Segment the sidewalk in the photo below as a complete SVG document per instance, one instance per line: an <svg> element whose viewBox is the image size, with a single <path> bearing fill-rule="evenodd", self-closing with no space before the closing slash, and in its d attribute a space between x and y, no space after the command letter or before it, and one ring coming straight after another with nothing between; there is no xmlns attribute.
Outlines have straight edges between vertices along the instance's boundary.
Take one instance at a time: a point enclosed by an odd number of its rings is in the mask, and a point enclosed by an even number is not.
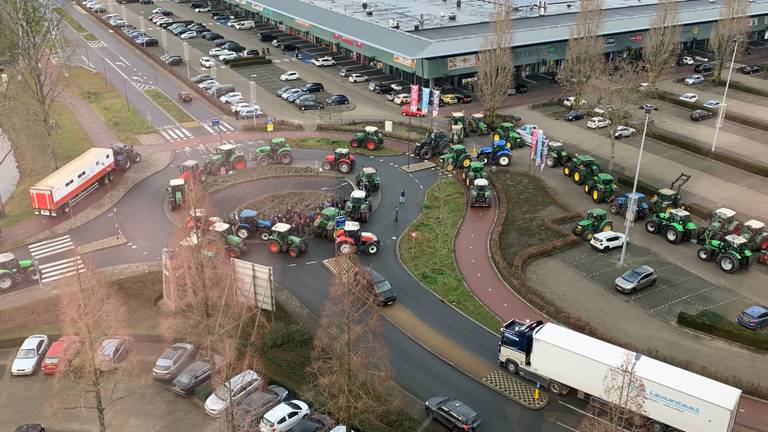
<svg viewBox="0 0 768 432"><path fill-rule="evenodd" d="M108 147L112 144L119 142L118 138L101 117L88 103L78 96L74 95L67 91L61 92L61 101L66 104L78 120L79 123L89 136L95 147Z"/></svg>
<svg viewBox="0 0 768 432"><path fill-rule="evenodd" d="M747 118L751 118L763 122L768 122L768 113L766 110L754 109L758 106L768 106L768 98L743 92L730 88L727 100L727 112L735 113ZM717 87L713 88L698 86L689 86L671 81L663 81L656 86L660 89L679 95L690 92L696 93L699 97L700 101L714 100L721 101L723 96L724 87Z"/></svg>

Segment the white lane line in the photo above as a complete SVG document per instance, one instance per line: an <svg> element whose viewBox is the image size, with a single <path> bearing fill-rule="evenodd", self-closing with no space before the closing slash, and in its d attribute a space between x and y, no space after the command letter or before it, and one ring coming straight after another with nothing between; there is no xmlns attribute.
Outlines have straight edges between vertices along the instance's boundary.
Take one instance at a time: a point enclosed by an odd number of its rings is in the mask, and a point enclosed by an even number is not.
<svg viewBox="0 0 768 432"><path fill-rule="evenodd" d="M85 267L83 263L79 263L72 265L64 265L54 270L49 270L42 272L43 277L49 277L57 275L65 272L69 272L78 269L84 269Z"/></svg>
<svg viewBox="0 0 768 432"><path fill-rule="evenodd" d="M203 126L208 132L212 134L216 134L216 133L212 128L207 125L203 125Z"/></svg>
<svg viewBox="0 0 768 432"><path fill-rule="evenodd" d="M166 132L161 130L160 133L166 140L170 141L172 139Z"/></svg>
<svg viewBox="0 0 768 432"><path fill-rule="evenodd" d="M42 258L53 255L70 250L74 250L74 246L73 243L68 245L63 245L54 249L48 250L43 253L32 253L32 256L37 259Z"/></svg>
<svg viewBox="0 0 768 432"><path fill-rule="evenodd" d="M30 250L34 250L35 248L55 242L57 242L63 239L70 239L70 235L65 235L65 236L54 238L56 239L52 239L44 241L43 241L29 245L28 247Z"/></svg>
<svg viewBox="0 0 768 432"><path fill-rule="evenodd" d="M233 131L236 129L225 122L221 122L220 125L221 123L222 128L226 130Z"/></svg>
<svg viewBox="0 0 768 432"><path fill-rule="evenodd" d="M193 137L191 133L189 132L184 128L179 128L182 133L188 137Z"/></svg>
<svg viewBox="0 0 768 432"><path fill-rule="evenodd" d="M65 263L70 263L81 260L80 259L79 255L78 257L69 258L58 261L53 262L44 264L39 266L40 270L42 270Z"/></svg>
<svg viewBox="0 0 768 432"><path fill-rule="evenodd" d="M49 278L43 277L41 280L42 283L45 283L50 282L81 273L85 271L85 269L79 269L76 271L72 271L68 273L57 275Z"/></svg>

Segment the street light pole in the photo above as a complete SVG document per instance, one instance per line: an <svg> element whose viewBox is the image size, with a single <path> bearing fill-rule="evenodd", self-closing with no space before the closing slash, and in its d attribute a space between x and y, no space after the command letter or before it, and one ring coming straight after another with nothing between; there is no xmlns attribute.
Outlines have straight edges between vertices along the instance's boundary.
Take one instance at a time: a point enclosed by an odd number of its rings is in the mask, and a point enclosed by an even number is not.
<svg viewBox="0 0 768 432"><path fill-rule="evenodd" d="M625 226L624 239L620 259L620 265L624 265L626 255L626 251L629 239L629 230L632 223L636 209L637 199L635 197L641 164L649 118L652 111L650 108L645 108L645 119L643 131L636 168L632 191L630 198L629 206L625 215Z"/></svg>
<svg viewBox="0 0 768 432"><path fill-rule="evenodd" d="M187 74L188 80L190 77L189 54L189 46L188 42L185 41L183 44L184 58L186 65Z"/></svg>
<svg viewBox="0 0 768 432"><path fill-rule="evenodd" d="M250 81L249 80L250 99L251 103L255 108L256 104L256 88L255 75L252 75ZM256 130L256 112L254 107L253 120L253 129Z"/></svg>
<svg viewBox="0 0 768 432"><path fill-rule="evenodd" d="M718 110L718 113L711 151L714 152L716 149L719 131L722 126L722 122L724 118L726 107L726 99L736 55L740 39L736 38L734 41L734 49L727 79L721 104Z"/></svg>

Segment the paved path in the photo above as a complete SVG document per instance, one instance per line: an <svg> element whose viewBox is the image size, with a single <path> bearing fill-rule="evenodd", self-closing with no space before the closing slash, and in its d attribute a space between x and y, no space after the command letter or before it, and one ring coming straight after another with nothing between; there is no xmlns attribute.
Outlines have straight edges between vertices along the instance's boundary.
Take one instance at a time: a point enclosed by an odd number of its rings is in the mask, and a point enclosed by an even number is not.
<svg viewBox="0 0 768 432"><path fill-rule="evenodd" d="M115 134L104 121L102 117L84 100L80 97L68 91L64 91L61 95L61 100L70 110L74 114L81 126L86 132L96 147L108 147L112 144L120 142Z"/></svg>

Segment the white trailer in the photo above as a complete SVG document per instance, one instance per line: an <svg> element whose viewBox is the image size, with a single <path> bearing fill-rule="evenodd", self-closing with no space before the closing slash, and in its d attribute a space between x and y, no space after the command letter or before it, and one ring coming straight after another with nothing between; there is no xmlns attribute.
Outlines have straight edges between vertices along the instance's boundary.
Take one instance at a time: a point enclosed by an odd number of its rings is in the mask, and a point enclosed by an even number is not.
<svg viewBox="0 0 768 432"><path fill-rule="evenodd" d="M499 363L509 371L541 384L555 393L565 394L571 389L577 390L580 397L588 400L591 396L610 403L617 403L616 396L605 392L605 379L612 369L619 368L626 358L628 351L622 348L552 323L534 322L524 322L512 320L503 326L499 346ZM629 352L636 360L633 375L643 381L645 389L644 415L648 418L651 430L657 432L728 432L732 430L741 394L741 390L648 357Z"/></svg>

